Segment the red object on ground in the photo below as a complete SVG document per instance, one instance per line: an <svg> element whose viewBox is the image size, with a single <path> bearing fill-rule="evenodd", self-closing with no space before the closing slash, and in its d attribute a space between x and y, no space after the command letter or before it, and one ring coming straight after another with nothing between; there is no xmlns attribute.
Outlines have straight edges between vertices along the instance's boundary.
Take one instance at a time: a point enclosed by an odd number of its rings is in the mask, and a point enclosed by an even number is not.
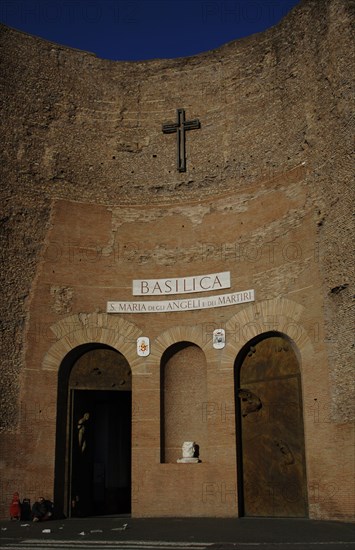
<svg viewBox="0 0 355 550"><path fill-rule="evenodd" d="M21 516L21 506L20 502L19 493L17 492L16 491L13 495L12 501L10 505L10 518L13 519L17 519L19 520Z"/></svg>

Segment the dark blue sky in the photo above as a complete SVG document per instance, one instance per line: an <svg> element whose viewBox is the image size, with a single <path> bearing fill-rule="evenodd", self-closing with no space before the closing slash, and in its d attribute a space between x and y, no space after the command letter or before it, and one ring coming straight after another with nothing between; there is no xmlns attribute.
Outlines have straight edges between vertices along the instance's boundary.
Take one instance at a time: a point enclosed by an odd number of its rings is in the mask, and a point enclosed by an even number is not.
<svg viewBox="0 0 355 550"><path fill-rule="evenodd" d="M157 58L170 58L192 55L218 47L228 42L263 30L275 24L297 4L300 0L0 0L0 22L15 28L61 44L93 52L99 57L116 60L135 60Z"/></svg>

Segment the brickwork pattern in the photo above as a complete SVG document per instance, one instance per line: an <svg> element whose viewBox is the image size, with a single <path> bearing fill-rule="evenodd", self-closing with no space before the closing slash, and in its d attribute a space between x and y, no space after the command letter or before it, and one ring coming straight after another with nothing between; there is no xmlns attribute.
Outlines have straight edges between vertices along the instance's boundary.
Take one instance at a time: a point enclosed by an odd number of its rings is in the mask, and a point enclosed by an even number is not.
<svg viewBox="0 0 355 550"><path fill-rule="evenodd" d="M303 0L280 24L262 34L231 43L215 51L185 59L119 63L98 59L94 55L53 44L0 26L2 115L1 208L2 279L1 454L1 515L6 517L8 500L15 489L32 498L43 492L52 493L56 426L57 373L63 360L75 347L101 341L124 355L132 371L133 409L132 438L133 514L237 516L233 363L242 346L258 332L281 331L294 341L300 361L305 408L304 413L310 515L315 518L354 519L354 439L353 310L350 305L354 282L352 206L354 202L351 163L351 103L353 2L345 0ZM160 463L160 360L168 345L187 340L201 347L207 362L207 401L200 404L202 418L206 421L209 461L181 474L181 465ZM131 279L201 274L231 270L232 291L256 289L256 304L168 314L111 316L105 313L106 300L132 300ZM163 134L161 124L175 120L177 107L185 107L187 118L200 118L202 128L187 135L187 173L176 171L175 136ZM222 354L211 348L211 335L214 328L226 328L228 344ZM136 337L150 336L153 350L147 359L136 356Z"/></svg>

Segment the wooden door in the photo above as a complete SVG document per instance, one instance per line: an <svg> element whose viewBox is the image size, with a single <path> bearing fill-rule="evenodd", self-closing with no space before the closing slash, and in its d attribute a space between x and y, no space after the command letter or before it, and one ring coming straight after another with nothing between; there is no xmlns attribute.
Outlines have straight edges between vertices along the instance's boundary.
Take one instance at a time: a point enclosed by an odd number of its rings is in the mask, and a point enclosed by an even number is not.
<svg viewBox="0 0 355 550"><path fill-rule="evenodd" d="M305 463L303 419L301 381L298 360L289 342L281 336L270 336L248 347L239 372L239 387L237 393L239 397L239 424L241 433L239 455L239 482L243 485L240 493L242 515L249 516L278 517L307 517L307 493Z"/></svg>

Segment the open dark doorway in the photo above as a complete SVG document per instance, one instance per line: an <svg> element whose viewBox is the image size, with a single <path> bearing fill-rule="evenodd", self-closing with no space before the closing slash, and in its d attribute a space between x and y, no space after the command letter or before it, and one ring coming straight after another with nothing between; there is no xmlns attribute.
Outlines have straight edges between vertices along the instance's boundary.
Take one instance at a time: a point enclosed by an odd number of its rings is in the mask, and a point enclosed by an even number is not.
<svg viewBox="0 0 355 550"><path fill-rule="evenodd" d="M235 371L236 385L236 398L238 477L238 491L239 515L253 517L306 517L308 513L304 439L301 376L298 359L291 343L286 337L277 333L268 333L251 340L241 351L237 358Z"/></svg>
<svg viewBox="0 0 355 550"><path fill-rule="evenodd" d="M119 514L130 513L131 463L131 392L118 391L71 390L71 425L70 474L71 516L81 516Z"/></svg>
<svg viewBox="0 0 355 550"><path fill-rule="evenodd" d="M123 355L111 347L96 342L75 347L63 360L58 373L57 427L56 432L55 493L56 514L68 517L79 516L130 514L131 508L131 435L132 413L132 378L129 363Z"/></svg>

